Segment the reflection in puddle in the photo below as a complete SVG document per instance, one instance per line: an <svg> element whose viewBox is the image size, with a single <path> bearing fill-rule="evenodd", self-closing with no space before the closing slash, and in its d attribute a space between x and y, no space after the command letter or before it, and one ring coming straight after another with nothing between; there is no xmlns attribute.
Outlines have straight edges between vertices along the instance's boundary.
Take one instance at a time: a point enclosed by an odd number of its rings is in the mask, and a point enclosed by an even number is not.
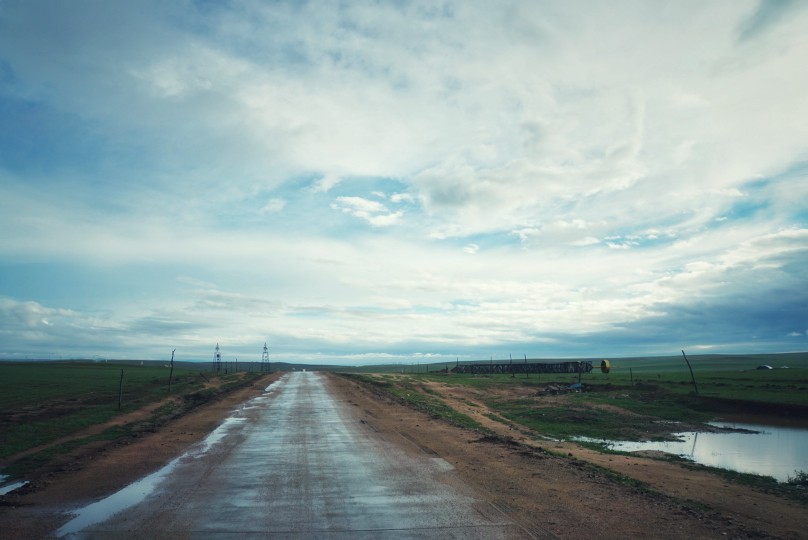
<svg viewBox="0 0 808 540"><path fill-rule="evenodd" d="M153 492L166 476L170 474L177 465L184 461L201 457L229 434L234 427L246 422L246 418L241 417L241 412L252 407L249 403L243 407L237 410L201 442L195 445L184 454L176 458L159 470L126 487L106 498L74 511L75 517L56 532L57 537L70 536L90 526L104 521L119 512L143 501ZM271 391L274 383L265 389L265 393ZM266 399L266 393L260 396L254 400Z"/></svg>
<svg viewBox="0 0 808 540"><path fill-rule="evenodd" d="M610 441L582 438L576 439L592 442L605 442L613 450L628 452L654 450L681 456L692 460L700 464L748 473L770 476L782 482L793 476L796 470L808 471L808 429L786 428L749 424L712 423L717 427L748 430L755 432L686 432L674 434L680 441L648 442Z"/></svg>
<svg viewBox="0 0 808 540"><path fill-rule="evenodd" d="M73 534L89 526L105 520L124 509L128 508L146 499L160 483L181 461L199 457L224 438L233 427L244 422L244 418L230 417L225 422L212 432L200 443L184 454L173 460L159 470L126 487L110 496L76 511L76 517L60 528L56 533L57 537Z"/></svg>
<svg viewBox="0 0 808 540"><path fill-rule="evenodd" d="M75 533L89 526L104 520L118 512L135 504L145 499L171 470L175 467L182 457L175 459L158 471L130 485L116 493L106 498L78 510L77 516L59 529L56 533L57 538Z"/></svg>
<svg viewBox="0 0 808 540"><path fill-rule="evenodd" d="M27 481L17 481L5 483L9 476L0 474L0 496L5 495L29 483Z"/></svg>

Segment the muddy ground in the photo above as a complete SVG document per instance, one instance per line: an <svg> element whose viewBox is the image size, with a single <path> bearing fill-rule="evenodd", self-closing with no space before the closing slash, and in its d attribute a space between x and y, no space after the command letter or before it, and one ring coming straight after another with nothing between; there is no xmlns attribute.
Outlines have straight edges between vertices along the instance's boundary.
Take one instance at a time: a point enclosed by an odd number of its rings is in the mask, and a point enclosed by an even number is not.
<svg viewBox="0 0 808 540"><path fill-rule="evenodd" d="M457 428L401 405L377 388L369 388L343 378L334 385L358 410L363 419L379 431L405 440L425 452L439 455L455 466L461 478L538 538L560 537L565 538L803 538L808 536L808 509L798 503L728 482L711 472L690 470L679 464L642 457L604 454L569 443L537 440L535 436L492 420L488 410L474 389L431 383L426 383L454 408L468 415L496 434L490 437Z"/></svg>
<svg viewBox="0 0 808 540"><path fill-rule="evenodd" d="M799 538L808 536L808 509L794 502L726 481L710 472L689 470L679 464L642 457L601 454L572 444L538 440L529 434L491 420L475 392L434 383L433 388L453 406L488 427L495 435L486 435L456 427L405 406L383 392L337 375L329 375L331 392L350 405L357 420L411 452L441 457L456 467L455 479L473 488L481 498L522 526L528 534L536 538ZM198 408L132 440L84 449L38 474L29 486L0 498L0 538L43 538L65 522L64 510L102 498L163 465L213 430L239 404L264 390L274 374Z"/></svg>

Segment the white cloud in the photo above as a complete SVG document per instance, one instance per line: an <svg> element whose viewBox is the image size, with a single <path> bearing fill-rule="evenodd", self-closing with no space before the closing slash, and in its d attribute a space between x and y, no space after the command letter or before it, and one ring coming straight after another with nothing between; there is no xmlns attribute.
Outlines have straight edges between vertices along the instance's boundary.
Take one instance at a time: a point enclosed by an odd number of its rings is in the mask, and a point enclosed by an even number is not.
<svg viewBox="0 0 808 540"><path fill-rule="evenodd" d="M350 196L337 197L331 208L338 210L364 220L376 227L386 227L396 224L403 215L401 211L392 212L382 203L359 197Z"/></svg>
<svg viewBox="0 0 808 540"><path fill-rule="evenodd" d="M574 246L588 246L597 244L601 241L596 238L592 237L586 237L569 243Z"/></svg>
<svg viewBox="0 0 808 540"><path fill-rule="evenodd" d="M170 267L170 281L196 267L209 272L180 279L178 298L149 297L153 310L111 306L115 323L157 333L172 331L171 319L202 328L206 323L244 343L270 329L297 346L363 343L377 354L385 343L443 344L447 347L556 339L551 333L594 333L657 315L694 297L719 302L763 285L804 286L797 262L805 263L805 150L808 146L807 10L798 7L775 18L745 2L674 3L660 13L658 7L510 2L495 5L471 1L438 7L395 3L304 6L252 3L197 12L192 4L69 8L20 3L4 9L0 64L7 74L2 120L20 130L0 150L0 255L8 264L87 265L100 269L142 264L154 274ZM35 304L8 304L5 311L43 331L75 319L77 326L100 327L75 299L58 308L34 295ZM372 242L345 215L376 228ZM130 285L148 295L150 282ZM189 343L205 337L188 329Z"/></svg>
<svg viewBox="0 0 808 540"><path fill-rule="evenodd" d="M403 217L404 213L400 211L396 212L368 217L368 222L372 225L378 227L386 227L394 225Z"/></svg>
<svg viewBox="0 0 808 540"><path fill-rule="evenodd" d="M286 207L287 201L283 199L277 198L272 198L261 208L260 213L264 214L271 213L276 213L281 211Z"/></svg>
<svg viewBox="0 0 808 540"><path fill-rule="evenodd" d="M250 66L247 62L237 59L211 47L194 41L180 50L171 51L168 56L161 58L153 63L142 68L131 68L130 73L136 79L146 85L146 91L153 94L158 98L188 98L191 94L205 93L217 90L230 90L232 82L248 74Z"/></svg>
<svg viewBox="0 0 808 540"><path fill-rule="evenodd" d="M394 203L415 202L411 194L405 193L395 193L390 196L390 200Z"/></svg>
<svg viewBox="0 0 808 540"><path fill-rule="evenodd" d="M516 230L511 233L518 236L521 242L526 242L533 237L537 236L541 233L541 229L537 227L530 227Z"/></svg>
<svg viewBox="0 0 808 540"><path fill-rule="evenodd" d="M75 311L67 309L49 308L36 302L30 301L21 302L13 299L0 297L0 312L4 321L3 325L5 332L16 331L30 332L35 331L43 326L54 326L48 319L66 321L79 315Z"/></svg>
<svg viewBox="0 0 808 540"><path fill-rule="evenodd" d="M337 176L333 175L326 175L316 182L313 188L313 192L328 192L335 186L341 182L341 178Z"/></svg>
<svg viewBox="0 0 808 540"><path fill-rule="evenodd" d="M632 244L630 243L623 243L607 242L607 246L611 249L620 250L626 250L630 249Z"/></svg>

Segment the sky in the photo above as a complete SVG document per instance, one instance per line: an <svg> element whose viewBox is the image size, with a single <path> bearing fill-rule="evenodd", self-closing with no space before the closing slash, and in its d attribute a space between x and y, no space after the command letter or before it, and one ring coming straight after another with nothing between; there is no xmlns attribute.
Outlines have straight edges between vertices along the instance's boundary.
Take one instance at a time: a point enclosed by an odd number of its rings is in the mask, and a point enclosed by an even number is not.
<svg viewBox="0 0 808 540"><path fill-rule="evenodd" d="M0 358L150 358L210 361L218 342L224 361L260 361L265 342L274 360L346 364L434 362L477 359L585 357L807 351L808 339L808 3L797 1L377 1L75 1L5 0L0 3Z"/></svg>

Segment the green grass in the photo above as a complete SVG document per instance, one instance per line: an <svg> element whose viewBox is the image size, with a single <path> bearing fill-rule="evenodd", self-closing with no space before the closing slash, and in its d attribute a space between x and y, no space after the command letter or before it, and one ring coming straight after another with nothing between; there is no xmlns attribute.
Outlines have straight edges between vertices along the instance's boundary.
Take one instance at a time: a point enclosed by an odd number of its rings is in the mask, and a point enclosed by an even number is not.
<svg viewBox="0 0 808 540"><path fill-rule="evenodd" d="M123 391L123 402L150 400L156 395L167 395L169 369L155 366L119 365L100 363L0 363L0 410L16 409L56 401L71 400L89 403L117 406L120 375L124 370ZM199 385L198 373L187 369L175 369L171 392L182 393L190 385Z"/></svg>
<svg viewBox="0 0 808 540"><path fill-rule="evenodd" d="M408 379L398 379L386 377L377 377L353 374L349 376L359 381L377 388L417 409L425 412L435 418L439 418L458 426L481 431L486 431L481 424L470 417L457 411L448 405L432 390L422 386L414 384Z"/></svg>
<svg viewBox="0 0 808 540"><path fill-rule="evenodd" d="M798 415L804 399L797 390L789 390L787 385L780 388L780 393L771 396L767 393L748 391L744 400L734 397L744 395L734 389L719 396L706 396L683 392L664 384L639 383L634 385L602 387L594 391L568 395L564 400L564 407L549 407L540 395L529 399L488 400L487 405L503 416L546 435L561 438L580 436L621 440L638 440L666 438L672 427L664 422L677 422L696 424L707 422L725 412L769 412ZM737 380L726 384L739 384Z"/></svg>
<svg viewBox="0 0 808 540"><path fill-rule="evenodd" d="M204 401L218 392L214 390L199 391L205 382L197 370L179 368L174 369L170 395L168 391L169 368L152 365L143 366L86 362L20 363L0 362L0 460L30 449L48 444L88 427L106 422L171 395L182 396L192 403ZM239 373L224 376L225 383L219 393L260 375ZM152 416L152 420L168 418L177 412L178 405L169 403L159 408ZM63 445L57 445L32 460L46 460L50 455L84 443L80 441L71 441ZM124 373L120 411L118 405L121 369ZM105 432L108 436L121 436L126 433L114 430Z"/></svg>
<svg viewBox="0 0 808 540"><path fill-rule="evenodd" d="M786 365L792 368L808 370L808 352L771 354L751 354L747 355L735 354L724 355L710 354L692 354L693 351L686 351L694 370L721 371L744 370L754 369L759 365L766 364L775 367ZM639 373L651 374L664 373L683 370L687 375L687 368L680 351L675 351L671 356L640 357L609 357L615 374L624 372L627 380L629 376L629 369L633 370L635 377ZM337 371L357 373L391 373L411 375L431 373L440 376L436 371L450 369L455 366L455 361L430 364L413 362L405 364L393 364L341 367ZM530 358L529 363L547 363L580 360L570 358L542 358L538 359ZM594 365L598 365L604 357L582 358L581 360L592 360ZM503 363L510 360L502 358L494 358L493 361ZM531 374L529 378L534 378L536 374ZM538 376L543 378L547 376L543 374ZM448 377L456 377L454 373Z"/></svg>
<svg viewBox="0 0 808 540"><path fill-rule="evenodd" d="M404 390L426 392L421 381L432 381L474 389L496 415L547 436L566 439L576 436L629 440L637 440L669 438L670 426L661 421L700 424L728 412L773 414L800 417L808 411L808 352L782 355L689 356L697 380L699 393L695 392L689 371L681 355L656 358L629 358L613 360L611 373L603 374L598 370L582 375L582 382L591 391L564 396L563 406L550 406L551 401L537 394L550 384L568 385L578 381L578 374L532 374L528 376L427 373L384 375L381 379L391 393L399 393ZM786 364L790 369L756 370L761 363L778 367ZM511 390L522 398L498 398Z"/></svg>
<svg viewBox="0 0 808 540"><path fill-rule="evenodd" d="M808 406L808 352L779 355L729 356L689 356L701 397ZM683 395L696 394L690 374L682 357L670 357L615 360L611 372L605 375L598 370L582 375L582 382L586 385L609 385L626 388L651 384L660 387L669 393ZM452 375L419 373L409 376L416 379L427 379L454 385L462 385L483 391L498 388L519 387L540 389L551 383L570 384L578 380L577 374L531 374L529 378L507 375ZM774 366L788 365L790 369L756 370L757 366L765 363Z"/></svg>
<svg viewBox="0 0 808 540"><path fill-rule="evenodd" d="M495 401L489 403L490 407L506 419L526 427L545 436L561 439L569 439L579 436L601 439L632 440L660 440L669 439L670 426L659 422L659 418L650 416L636 417L609 410L593 407L582 400L575 400L572 404L563 406L538 406L534 400L526 399Z"/></svg>
<svg viewBox="0 0 808 540"><path fill-rule="evenodd" d="M705 422L711 420L711 415L698 409L701 405L701 401L696 396L674 394L662 389L639 389L635 387L629 387L615 392L596 392L576 394L571 396L572 403L578 403L582 406L607 405L618 407L623 410L639 415L652 417L657 420L694 423Z"/></svg>
<svg viewBox="0 0 808 540"><path fill-rule="evenodd" d="M66 454L84 445L99 441L110 441L125 437L131 436L132 432L132 426L114 426L99 434L88 437L73 439L56 445L50 446L38 452L28 455L12 464L3 470L3 474L13 477L19 477L23 476L29 472L45 465L58 456Z"/></svg>
<svg viewBox="0 0 808 540"><path fill-rule="evenodd" d="M112 365L97 363L0 363L0 408L3 412L0 424L0 458L5 458L33 447L45 444L90 426L108 421L121 414L135 410L148 403L168 396L168 368ZM190 391L201 386L197 373L175 368L171 394ZM121 400L121 410L118 410L118 395L122 368L124 372Z"/></svg>
<svg viewBox="0 0 808 540"><path fill-rule="evenodd" d="M422 379L445 383L451 385L460 385L465 386L483 391L491 388L508 387L523 387L539 389L547 385L549 380L553 380L549 374L540 374L542 375L531 374L529 378L522 376L513 377L505 374L487 375L453 374L448 376L436 374L416 374L411 376L416 379ZM571 374L568 378L571 384L573 378ZM557 379L559 375L553 377Z"/></svg>
<svg viewBox="0 0 808 540"><path fill-rule="evenodd" d="M729 399L741 399L771 403L808 404L808 369L791 369L787 370L729 372L703 372L698 375L699 395L705 397L717 397ZM482 391L494 389L521 388L537 391L551 384L567 385L578 381L577 375L555 374L542 374L539 378L534 374L530 378L514 377L507 375L453 375L449 377L423 374L403 376L403 379L436 381L444 384L464 386ZM644 390L663 390L672 394L688 395L696 393L688 375L673 372L639 376L635 373L633 385L628 376L620 374L604 374L594 372L582 376L583 385L599 390L610 387L615 391L635 389ZM397 379L385 378L389 383Z"/></svg>
<svg viewBox="0 0 808 540"><path fill-rule="evenodd" d="M118 415L117 410L107 407L89 407L60 417L27 422L0 429L2 440L0 444L0 458L5 458L34 447L45 444L90 426L108 421Z"/></svg>
<svg viewBox="0 0 808 540"><path fill-rule="evenodd" d="M695 470L706 470L723 478L728 481L735 483L749 486L756 490L788 498L808 506L808 491L799 481L791 482L779 482L774 478L767 476L758 475L692 463L688 461L683 461L682 465L687 468Z"/></svg>
<svg viewBox="0 0 808 540"><path fill-rule="evenodd" d="M773 370L737 370L731 371L699 370L696 375L699 396L707 397L798 405L808 405L808 369L777 369ZM654 384L663 387L671 393L686 394L696 393L691 381L689 374L673 373L657 373L634 377L634 384ZM612 377L610 383L622 385L631 384L623 377Z"/></svg>
<svg viewBox="0 0 808 540"><path fill-rule="evenodd" d="M689 428L728 413L751 413L804 418L808 415L808 352L782 355L689 356L698 386L698 395L693 386L690 373L681 355L662 358L617 359L612 361L613 370L606 375L597 371L581 376L587 392L549 398L538 393L550 384L568 385L579 380L577 374L532 374L528 377L506 375L468 375L429 373L386 375L381 379L366 377L392 394L411 393L406 398L412 400L425 380L472 389L491 411L487 417L505 424L522 426L536 434L562 439L584 436L594 439L630 440L654 440L670 438L670 432L683 429L669 422L681 422ZM682 466L712 471L729 481L748 485L756 489L808 504L808 473L796 471L790 482L779 483L773 478L698 465L682 460ZM594 443L580 443L597 450L609 452L607 447ZM617 475L611 479L631 483L634 479ZM774 370L756 370L757 365L772 365ZM637 489L648 489L639 483ZM671 455L670 460L681 459Z"/></svg>

